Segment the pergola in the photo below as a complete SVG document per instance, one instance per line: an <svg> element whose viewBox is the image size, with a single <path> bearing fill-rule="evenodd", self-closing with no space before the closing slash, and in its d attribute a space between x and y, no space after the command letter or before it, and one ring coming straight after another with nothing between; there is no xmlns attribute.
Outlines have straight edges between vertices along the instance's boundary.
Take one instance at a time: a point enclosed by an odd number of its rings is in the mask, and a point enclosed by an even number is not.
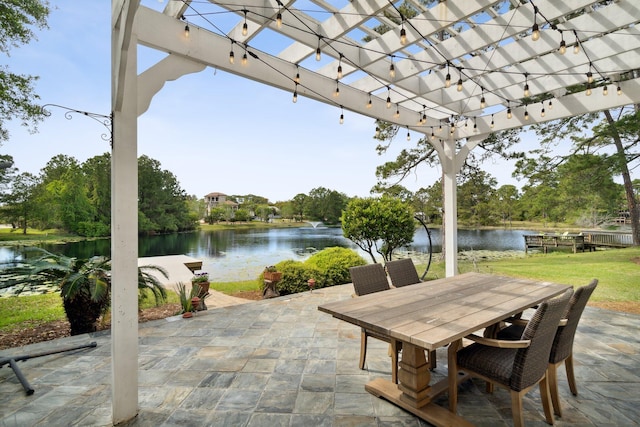
<svg viewBox="0 0 640 427"><path fill-rule="evenodd" d="M446 276L457 274L456 177L468 153L493 132L640 103L640 28L640 3L636 0L594 1L590 0L431 0L331 0L241 0L214 1L169 0L162 11L140 5L142 0L112 0L112 104L114 125L112 163L112 253L114 289L112 299L112 411L114 425L136 416L138 410L137 387L137 120L166 82L211 67L282 89L295 99L301 95L336 107L336 117L350 111L423 134L437 152L443 169L446 261ZM167 54L160 61L138 75L138 44Z"/></svg>

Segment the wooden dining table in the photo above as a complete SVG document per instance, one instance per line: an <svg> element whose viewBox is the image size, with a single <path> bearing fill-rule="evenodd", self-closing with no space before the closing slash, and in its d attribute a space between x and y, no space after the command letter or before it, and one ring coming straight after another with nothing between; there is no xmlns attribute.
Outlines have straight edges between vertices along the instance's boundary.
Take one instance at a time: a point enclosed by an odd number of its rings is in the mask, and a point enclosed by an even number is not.
<svg viewBox="0 0 640 427"><path fill-rule="evenodd" d="M436 397L466 378L455 372L448 372L448 378L431 385L431 376L425 353L449 345L448 358L455 357L455 353L462 344L462 339L471 333L495 326L503 320L564 292L570 286L561 284L478 273L467 273L384 291L321 305L318 309L344 321L390 337L402 343L402 355L399 365L398 384L380 377L366 384L366 390L395 404L437 426L458 426L473 425L466 420L434 402Z"/></svg>

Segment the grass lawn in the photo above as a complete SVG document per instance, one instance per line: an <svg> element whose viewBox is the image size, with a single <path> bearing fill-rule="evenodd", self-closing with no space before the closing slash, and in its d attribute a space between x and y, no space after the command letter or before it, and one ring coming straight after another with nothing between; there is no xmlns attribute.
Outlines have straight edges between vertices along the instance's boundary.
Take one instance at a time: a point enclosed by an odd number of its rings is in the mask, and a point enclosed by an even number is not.
<svg viewBox="0 0 640 427"><path fill-rule="evenodd" d="M595 301L640 302L640 248L633 248L600 250L575 254L565 251L552 251L547 254L536 254L518 258L510 258L491 261L478 261L475 267L471 262L460 262L458 268L461 273L472 271L555 282L578 286L586 285L594 278L598 279L599 283L591 299ZM444 277L444 262L437 262L432 264L427 278ZM417 266L418 271L423 271L425 266Z"/></svg>

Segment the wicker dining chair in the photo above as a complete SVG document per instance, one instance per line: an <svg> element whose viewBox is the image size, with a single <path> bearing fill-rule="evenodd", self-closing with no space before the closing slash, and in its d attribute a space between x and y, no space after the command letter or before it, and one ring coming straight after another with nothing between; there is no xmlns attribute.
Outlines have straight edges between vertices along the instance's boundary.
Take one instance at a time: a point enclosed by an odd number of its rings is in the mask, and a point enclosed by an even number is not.
<svg viewBox="0 0 640 427"><path fill-rule="evenodd" d="M399 260L390 261L386 263L386 269L392 284L395 288L419 283L421 282L414 264L411 258L397 259Z"/></svg>
<svg viewBox="0 0 640 427"><path fill-rule="evenodd" d="M569 289L561 296L541 303L525 328L519 340L500 340L472 335L467 337L475 342L457 352L450 362L449 369L453 372L464 371L473 377L477 377L509 390L511 395L512 413L515 427L524 426L522 397L538 383L546 420L550 424L554 423L547 379L547 363L557 328L573 293L573 289ZM458 394L456 385L450 385L450 411L456 412Z"/></svg>
<svg viewBox="0 0 640 427"><path fill-rule="evenodd" d="M350 268L351 279L354 287L355 294L360 296L391 289L386 274L382 265L378 263L374 263ZM397 384L398 366L398 355L401 347L401 343L387 335L382 334L361 328L361 344L359 365L360 369L365 369L365 363L368 337L372 337L381 340L390 344L390 355L392 359L392 381Z"/></svg>
<svg viewBox="0 0 640 427"><path fill-rule="evenodd" d="M598 283L598 279L593 279L589 284L576 289L571 298L562 322L558 327L551 350L548 366L548 370L549 386L555 415L562 416L558 390L557 368L564 362L568 382L571 393L577 397L577 390L573 366L573 343L578 324L588 300L594 291ZM496 337L499 339L517 339L522 333L524 327L521 322L517 322L501 330Z"/></svg>

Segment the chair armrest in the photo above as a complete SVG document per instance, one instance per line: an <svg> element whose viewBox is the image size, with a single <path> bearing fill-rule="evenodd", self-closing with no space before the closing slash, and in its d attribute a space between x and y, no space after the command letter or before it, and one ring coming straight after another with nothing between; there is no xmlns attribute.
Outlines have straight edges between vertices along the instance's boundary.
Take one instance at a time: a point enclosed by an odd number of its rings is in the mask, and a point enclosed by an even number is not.
<svg viewBox="0 0 640 427"><path fill-rule="evenodd" d="M479 344L493 347L504 348L525 348L529 346L531 342L530 340L501 340L490 338L482 337L472 334L464 337Z"/></svg>
<svg viewBox="0 0 640 427"><path fill-rule="evenodd" d="M529 320L527 319L512 317L508 318L503 320L504 322L516 325L525 326L528 324Z"/></svg>
<svg viewBox="0 0 640 427"><path fill-rule="evenodd" d="M526 319L518 318L511 317L503 320L503 321L507 323L510 323L516 325L525 326L528 324L529 320L530 319ZM568 319L564 318L560 320L559 325L560 326L566 326L568 322Z"/></svg>

